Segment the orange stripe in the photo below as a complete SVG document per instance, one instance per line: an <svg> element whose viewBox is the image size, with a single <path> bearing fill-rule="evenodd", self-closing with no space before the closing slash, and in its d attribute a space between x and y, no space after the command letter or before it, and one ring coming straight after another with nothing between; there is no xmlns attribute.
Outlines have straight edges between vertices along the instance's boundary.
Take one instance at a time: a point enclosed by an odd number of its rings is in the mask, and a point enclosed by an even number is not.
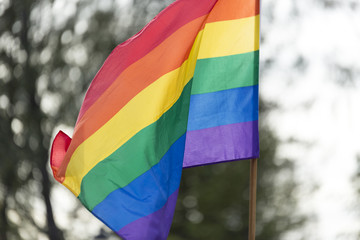
<svg viewBox="0 0 360 240"><path fill-rule="evenodd" d="M218 1L211 12L210 12L209 16L207 20L208 23L212 22L221 21L231 20L255 16L259 14L259 0L224 0L222 1Z"/></svg>
<svg viewBox="0 0 360 240"><path fill-rule="evenodd" d="M127 68L122 73L94 104L87 110L75 127L73 138L65 157L62 165L57 173L57 178L62 179L65 174L66 168L73 153L77 147L103 125L112 117L137 94L153 82L163 75L181 66L188 56L195 38L207 15L205 15L194 20L181 28L163 42L156 48L144 57ZM184 46L189 46L189 49L184 53ZM164 56L165 51L167 55Z"/></svg>
<svg viewBox="0 0 360 240"><path fill-rule="evenodd" d="M203 23L208 16L207 23L242 18L255 15L258 10L254 10L256 0L246 1L237 0L233 1L219 1L209 16L205 15L194 20L185 25L166 39L156 48L148 54L127 68L89 109L85 113L75 127L74 136L64 159L64 161L57 174L58 180L63 181L68 163L73 153L78 146L102 126L136 95L150 84L163 75L179 67L187 58L193 42L198 32L204 27ZM184 53L183 46L189 46L188 52ZM223 14L225 8L230 11ZM163 56L164 52L166 52L167 56Z"/></svg>

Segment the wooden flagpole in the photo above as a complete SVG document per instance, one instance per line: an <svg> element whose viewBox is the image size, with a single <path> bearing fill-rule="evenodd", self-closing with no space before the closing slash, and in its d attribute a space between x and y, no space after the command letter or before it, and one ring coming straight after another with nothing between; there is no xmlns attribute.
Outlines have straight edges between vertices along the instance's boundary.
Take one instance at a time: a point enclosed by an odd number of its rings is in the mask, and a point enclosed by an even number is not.
<svg viewBox="0 0 360 240"><path fill-rule="evenodd" d="M257 164L258 158L254 158L250 160L250 176L249 205L249 229L248 240L255 240L256 226L256 201L257 181ZM260 19L261 0L256 0L256 6L259 10L259 17ZM260 28L261 30L260 21L259 24L259 39L257 40L260 46L260 37L261 33Z"/></svg>
<svg viewBox="0 0 360 240"><path fill-rule="evenodd" d="M257 177L257 158L255 158L250 160L250 189L249 208L249 234L248 239L251 240L255 240L256 220L256 197Z"/></svg>

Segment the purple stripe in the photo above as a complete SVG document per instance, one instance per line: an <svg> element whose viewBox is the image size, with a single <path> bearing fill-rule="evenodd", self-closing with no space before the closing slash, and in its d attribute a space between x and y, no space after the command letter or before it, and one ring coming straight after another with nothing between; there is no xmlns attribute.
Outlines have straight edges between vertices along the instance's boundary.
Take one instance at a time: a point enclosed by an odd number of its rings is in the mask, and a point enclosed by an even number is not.
<svg viewBox="0 0 360 240"><path fill-rule="evenodd" d="M258 121L251 121L249 122L244 122L197 130L187 132L185 148L185 154L183 163L183 167L190 167L235 160L255 158L259 157L259 146L258 125Z"/></svg>
<svg viewBox="0 0 360 240"><path fill-rule="evenodd" d="M132 222L125 226L116 233L125 240L141 240L145 239L150 240L166 240L170 229L174 213L175 206L177 201L178 189L172 194L170 195L167 201L163 207L157 211L149 215Z"/></svg>

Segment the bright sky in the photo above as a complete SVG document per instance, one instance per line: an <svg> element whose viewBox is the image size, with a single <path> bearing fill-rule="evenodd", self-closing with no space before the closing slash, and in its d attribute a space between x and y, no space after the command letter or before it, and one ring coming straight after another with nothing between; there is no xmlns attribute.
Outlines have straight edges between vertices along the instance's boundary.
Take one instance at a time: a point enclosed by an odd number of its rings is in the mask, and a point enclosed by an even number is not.
<svg viewBox="0 0 360 240"><path fill-rule="evenodd" d="M360 6L355 10L350 9L351 1L333 1L336 7L325 10L318 1L312 1L308 0L295 2L298 8L297 17L293 7L294 1L263 0L262 5L263 15L262 22L262 31L266 38L264 43L261 47L261 63L271 58L275 60L273 66L261 76L261 93L264 98L275 102L282 107L278 110L271 112L267 121L275 128L278 135L283 141L294 138L305 143L283 144L278 154L283 157L289 157L296 161L298 181L303 185L298 194L301 208L305 213L315 214L316 219L308 225L307 229L311 240L358 239L356 235L360 230L359 218L354 210L359 205L354 197L354 189L351 181L356 169L356 156L360 156L360 143L358 139L360 135L360 63L357 59L360 53ZM301 70L293 68L299 54L305 61L305 65ZM270 22L266 16L274 6L274 21ZM351 82L346 70L340 71L337 66L343 69L349 69L353 78ZM318 187L315 191L311 193L311 187ZM341 86L337 83L344 81L347 83Z"/></svg>

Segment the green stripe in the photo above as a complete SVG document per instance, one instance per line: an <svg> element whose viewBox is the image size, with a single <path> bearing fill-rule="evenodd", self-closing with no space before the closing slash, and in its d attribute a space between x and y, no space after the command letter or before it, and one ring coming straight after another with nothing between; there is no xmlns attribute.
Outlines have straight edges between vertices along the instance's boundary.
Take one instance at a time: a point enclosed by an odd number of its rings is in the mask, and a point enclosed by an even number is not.
<svg viewBox="0 0 360 240"><path fill-rule="evenodd" d="M192 90L191 94L199 94L219 91L241 87L252 86L258 84L259 58L259 51L222 57L203 59L198 60L196 66L193 81Z"/></svg>
<svg viewBox="0 0 360 240"><path fill-rule="evenodd" d="M175 104L154 123L143 129L107 158L97 164L83 179L81 185L81 191L78 197L83 204L91 211L96 205L105 199L108 194L115 190L126 186L132 181L158 163L161 158L168 150L173 143L186 132L188 117L191 86L191 80L185 87L180 97Z"/></svg>

